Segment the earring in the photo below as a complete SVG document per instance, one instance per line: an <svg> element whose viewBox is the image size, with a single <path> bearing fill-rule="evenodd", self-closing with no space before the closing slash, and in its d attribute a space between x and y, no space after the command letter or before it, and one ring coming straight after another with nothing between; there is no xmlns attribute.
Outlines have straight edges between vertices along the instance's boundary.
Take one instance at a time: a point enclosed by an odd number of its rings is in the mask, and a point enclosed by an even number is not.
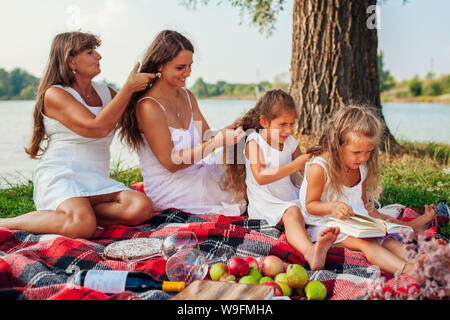
<svg viewBox="0 0 450 320"><path fill-rule="evenodd" d="M159 72L154 75L158 78L161 78L162 75L161 72Z"/></svg>
<svg viewBox="0 0 450 320"><path fill-rule="evenodd" d="M76 70L74 69L73 68L72 72L75 76L76 73Z"/></svg>

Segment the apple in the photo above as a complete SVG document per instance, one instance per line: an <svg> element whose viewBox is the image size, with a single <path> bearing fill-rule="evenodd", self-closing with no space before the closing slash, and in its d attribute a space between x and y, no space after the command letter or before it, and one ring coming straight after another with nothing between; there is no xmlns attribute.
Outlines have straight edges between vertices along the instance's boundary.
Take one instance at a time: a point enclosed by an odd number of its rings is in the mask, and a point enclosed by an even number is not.
<svg viewBox="0 0 450 320"><path fill-rule="evenodd" d="M228 273L237 277L241 277L247 275L247 274L249 270L249 264L247 261L240 257L234 257L229 260L227 265L228 271Z"/></svg>
<svg viewBox="0 0 450 320"><path fill-rule="evenodd" d="M262 274L260 270L259 272L259 269L251 267L248 273L248 275L252 276L258 281L262 278Z"/></svg>
<svg viewBox="0 0 450 320"><path fill-rule="evenodd" d="M266 276L262 277L259 281L259 284L262 284L266 282L272 282L274 281L271 277Z"/></svg>
<svg viewBox="0 0 450 320"><path fill-rule="evenodd" d="M262 259L262 271L264 276L268 276L272 278L274 278L277 274L285 272L284 271L284 267L283 262L279 257L272 255L268 255L270 256L264 257Z"/></svg>
<svg viewBox="0 0 450 320"><path fill-rule="evenodd" d="M287 283L283 282L275 282L281 287L283 294L283 296L290 296L292 294L292 290Z"/></svg>
<svg viewBox="0 0 450 320"><path fill-rule="evenodd" d="M305 268L297 264L292 264L288 266L287 271L287 284L292 288L296 289L300 289L304 287L308 281L308 274Z"/></svg>
<svg viewBox="0 0 450 320"><path fill-rule="evenodd" d="M259 266L258 261L254 258L250 256L247 256L242 258L247 261L249 264L249 268L255 268L259 270Z"/></svg>
<svg viewBox="0 0 450 320"><path fill-rule="evenodd" d="M309 300L323 300L326 298L327 294L327 290L324 284L317 280L312 280L306 285L304 290L307 298Z"/></svg>
<svg viewBox="0 0 450 320"><path fill-rule="evenodd" d="M287 273L283 272L284 273L280 273L275 276L274 281L280 283L280 282L285 283L287 283Z"/></svg>
<svg viewBox="0 0 450 320"><path fill-rule="evenodd" d="M265 282L262 284L260 285L272 286L274 289L274 296L283 296L283 291L279 284L273 281L267 281L269 282Z"/></svg>
<svg viewBox="0 0 450 320"><path fill-rule="evenodd" d="M250 275L245 275L247 276L243 276L239 281L239 283L256 284L258 284L258 282L254 277Z"/></svg>
<svg viewBox="0 0 450 320"><path fill-rule="evenodd" d="M219 280L219 281L228 282L234 282L236 281L236 277L233 275L231 275L227 273L223 274L225 275L222 275L220 279Z"/></svg>
<svg viewBox="0 0 450 320"><path fill-rule="evenodd" d="M216 281L220 279L223 275L227 273L227 265L226 265L223 263L214 263L210 268L209 272L211 279Z"/></svg>

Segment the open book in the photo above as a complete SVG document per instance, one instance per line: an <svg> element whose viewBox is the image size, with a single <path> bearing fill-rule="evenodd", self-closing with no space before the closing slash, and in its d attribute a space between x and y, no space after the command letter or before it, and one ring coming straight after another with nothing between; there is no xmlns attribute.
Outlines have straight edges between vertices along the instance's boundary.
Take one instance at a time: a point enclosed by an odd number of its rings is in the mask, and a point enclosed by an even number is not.
<svg viewBox="0 0 450 320"><path fill-rule="evenodd" d="M397 233L403 230L407 231L410 230L414 230L411 227L388 222L383 220L377 219L366 215L356 214L353 216L349 217L345 220L342 220L333 216L329 218L332 220L327 223L327 227L340 227L341 232L357 238L383 237L388 234Z"/></svg>

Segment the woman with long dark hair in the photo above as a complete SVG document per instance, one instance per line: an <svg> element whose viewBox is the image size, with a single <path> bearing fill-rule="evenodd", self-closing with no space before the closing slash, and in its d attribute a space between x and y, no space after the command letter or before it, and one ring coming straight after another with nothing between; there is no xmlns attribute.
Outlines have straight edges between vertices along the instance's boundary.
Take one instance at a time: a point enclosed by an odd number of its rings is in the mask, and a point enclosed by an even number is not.
<svg viewBox="0 0 450 320"><path fill-rule="evenodd" d="M222 190L220 186L224 167L214 159L221 159L219 150L225 145L233 145L242 139L245 133L241 128L234 129L231 125L212 136L208 123L204 118L192 93L185 88L186 79L190 76L194 50L192 43L177 31L165 30L159 33L147 51L143 60L141 71L155 73L159 76L153 81L150 88L134 94L129 103L120 123L121 135L131 147L137 150L146 193L152 200L157 210L174 207L190 213L199 214L214 213L237 217L245 211L245 201L235 201L232 193ZM215 150L215 156L210 156Z"/></svg>
<svg viewBox="0 0 450 320"><path fill-rule="evenodd" d="M123 88L117 93L105 84L91 81L100 73L100 54L95 50L101 43L100 39L94 35L80 32L69 32L56 35L52 43L48 65L39 85L34 114L34 128L30 146L26 150L32 159L41 158L33 175L34 191L33 197L37 211L12 218L0 219L0 227L31 232L36 234L53 233L75 238L89 238L95 232L97 225L104 226L119 224L133 225L141 223L149 219L153 211L153 204L148 197L109 178L110 160L110 146L118 122L132 94L146 88L155 75L151 74L138 73L139 64L135 66Z"/></svg>

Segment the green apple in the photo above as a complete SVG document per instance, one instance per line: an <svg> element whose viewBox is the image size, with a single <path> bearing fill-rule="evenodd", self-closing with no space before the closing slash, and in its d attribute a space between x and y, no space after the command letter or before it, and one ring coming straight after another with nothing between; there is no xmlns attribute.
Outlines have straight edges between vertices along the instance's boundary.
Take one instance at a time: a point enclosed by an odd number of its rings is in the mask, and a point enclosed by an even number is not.
<svg viewBox="0 0 450 320"><path fill-rule="evenodd" d="M258 281L262 278L262 274L260 270L256 268L251 267L249 272L248 275L252 276Z"/></svg>
<svg viewBox="0 0 450 320"><path fill-rule="evenodd" d="M312 280L306 285L304 290L307 298L309 300L323 300L325 299L327 295L327 291L325 285L319 281L315 280Z"/></svg>
<svg viewBox="0 0 450 320"><path fill-rule="evenodd" d="M259 281L259 284L262 284L266 282L274 282L274 281L271 277L266 276L262 277Z"/></svg>
<svg viewBox="0 0 450 320"><path fill-rule="evenodd" d="M258 282L254 277L250 275L245 275L247 276L243 276L239 281L239 283L256 284L258 284Z"/></svg>
<svg viewBox="0 0 450 320"><path fill-rule="evenodd" d="M227 273L227 265L223 263L215 263L217 264L213 264L210 268L209 273L212 280L219 280L223 275Z"/></svg>
<svg viewBox="0 0 450 320"><path fill-rule="evenodd" d="M277 282L287 283L287 273L280 273L275 276L274 281Z"/></svg>
<svg viewBox="0 0 450 320"><path fill-rule="evenodd" d="M292 290L287 283L283 282L276 282L281 288L284 296L290 296L292 294Z"/></svg>

